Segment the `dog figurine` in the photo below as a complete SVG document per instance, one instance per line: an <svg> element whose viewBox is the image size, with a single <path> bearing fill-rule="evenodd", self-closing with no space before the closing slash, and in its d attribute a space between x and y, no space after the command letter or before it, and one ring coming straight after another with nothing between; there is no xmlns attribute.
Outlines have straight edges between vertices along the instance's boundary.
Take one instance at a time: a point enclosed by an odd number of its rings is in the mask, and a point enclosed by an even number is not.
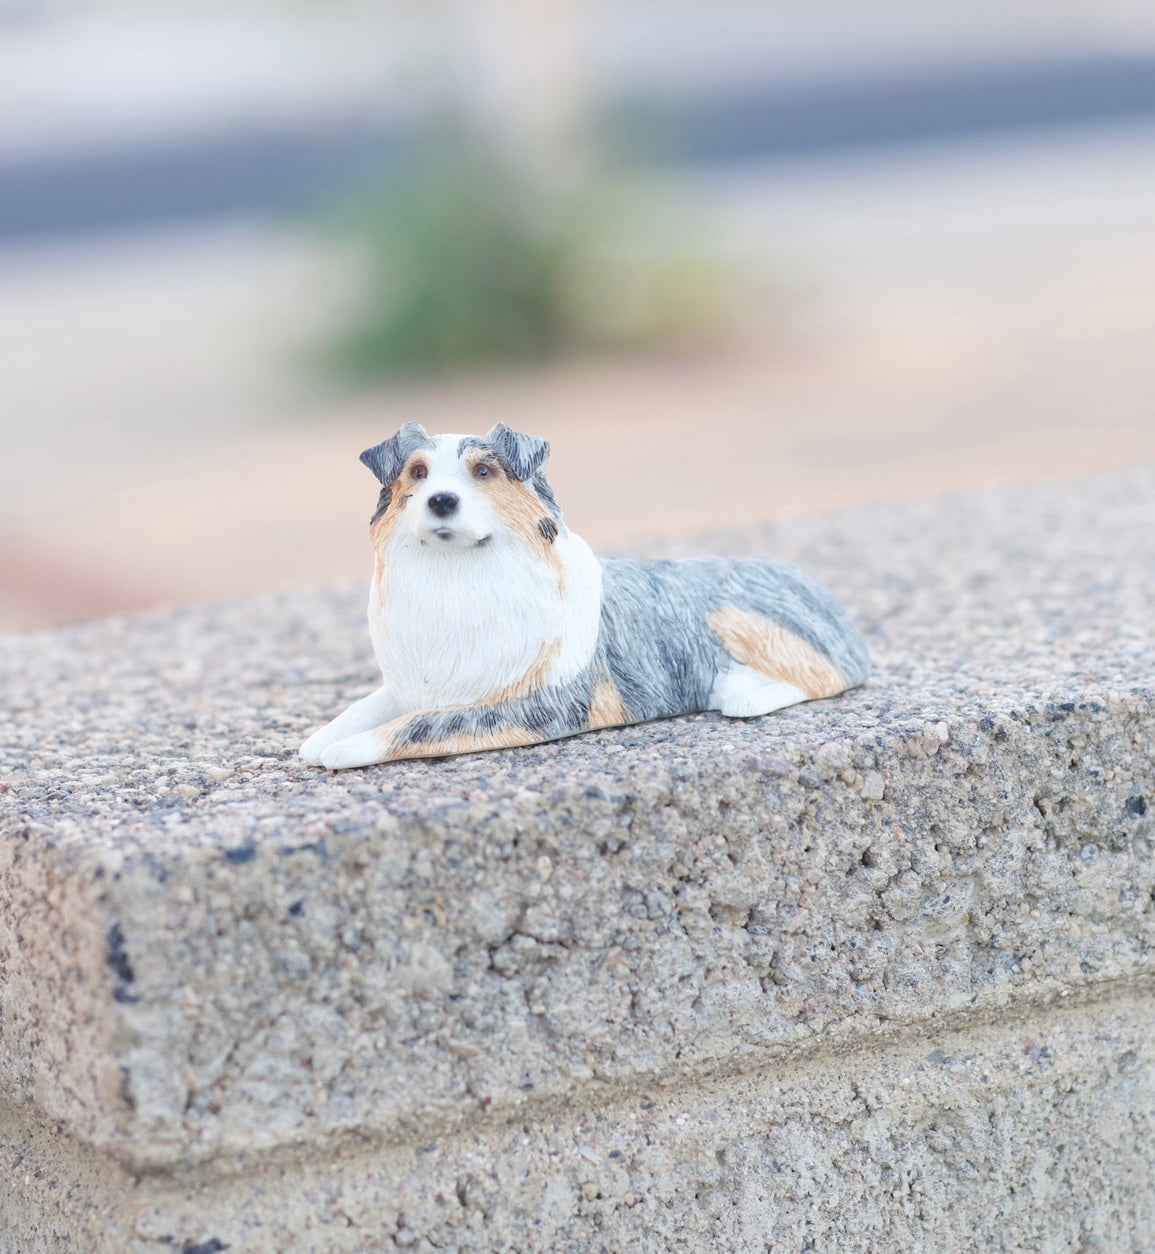
<svg viewBox="0 0 1155 1254"><path fill-rule="evenodd" d="M334 769L535 744L589 731L707 710L747 719L800 702L837 695L865 681L869 668L866 644L847 616L823 588L792 566L762 558L706 558L647 562L596 558L587 544L567 528L544 471L550 445L499 423L484 436L430 435L417 423L407 423L396 435L360 455L383 487L369 528L376 561L369 599L369 631L384 684L307 739L299 752L306 763Z"/></svg>

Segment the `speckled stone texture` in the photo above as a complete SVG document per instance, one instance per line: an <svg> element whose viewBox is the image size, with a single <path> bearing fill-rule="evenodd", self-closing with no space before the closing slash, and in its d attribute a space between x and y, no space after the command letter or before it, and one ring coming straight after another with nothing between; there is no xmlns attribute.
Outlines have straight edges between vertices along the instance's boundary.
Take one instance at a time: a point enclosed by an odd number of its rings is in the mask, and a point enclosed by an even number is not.
<svg viewBox="0 0 1155 1254"><path fill-rule="evenodd" d="M330 775L295 760L301 737L373 683L361 588L187 610L0 642L5 711L0 799L0 1251L432 1250L1145 1250L1155 1247L1155 983L1155 468L1066 484L1029 485L915 505L876 507L677 546L678 551L766 552L800 562L848 605L871 643L877 671L866 689L744 723L703 715L519 750Z"/></svg>

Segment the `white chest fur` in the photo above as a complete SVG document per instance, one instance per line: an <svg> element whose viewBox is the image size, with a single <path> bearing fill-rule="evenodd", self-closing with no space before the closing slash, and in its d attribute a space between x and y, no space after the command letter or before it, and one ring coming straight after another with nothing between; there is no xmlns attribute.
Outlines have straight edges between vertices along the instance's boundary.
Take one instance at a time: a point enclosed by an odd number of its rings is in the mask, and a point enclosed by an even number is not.
<svg viewBox="0 0 1155 1254"><path fill-rule="evenodd" d="M601 567L581 538L562 532L555 542L566 576L559 582L557 570L517 539L498 535L481 547L438 549L405 532L391 542L380 585L375 578L370 592L369 621L374 650L388 692L401 709L410 711L481 702L502 689L518 685L543 656L549 656L548 679L560 683L575 676L591 657L596 644L601 608Z"/></svg>

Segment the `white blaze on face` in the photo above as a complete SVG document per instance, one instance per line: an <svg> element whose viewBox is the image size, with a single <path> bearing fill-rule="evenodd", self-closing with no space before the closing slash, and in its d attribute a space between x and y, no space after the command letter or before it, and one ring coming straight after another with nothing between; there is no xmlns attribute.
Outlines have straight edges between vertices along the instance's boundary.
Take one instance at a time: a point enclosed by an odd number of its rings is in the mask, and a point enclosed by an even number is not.
<svg viewBox="0 0 1155 1254"><path fill-rule="evenodd" d="M410 498L406 506L405 522L422 544L440 548L471 547L492 538L500 523L480 483L474 478L464 456L457 453L463 436L449 434L436 437L435 446L418 454L429 472L424 479L408 479L404 489Z"/></svg>

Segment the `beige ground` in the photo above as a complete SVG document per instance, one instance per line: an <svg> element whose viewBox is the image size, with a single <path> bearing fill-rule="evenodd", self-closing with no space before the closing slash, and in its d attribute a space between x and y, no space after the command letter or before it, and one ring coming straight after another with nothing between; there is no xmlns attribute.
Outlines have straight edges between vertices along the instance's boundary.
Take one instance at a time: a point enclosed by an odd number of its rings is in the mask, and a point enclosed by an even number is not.
<svg viewBox="0 0 1155 1254"><path fill-rule="evenodd" d="M364 526L375 488L355 455L411 418L434 430L481 431L498 419L549 437L554 445L553 480L572 526L600 546L623 545L631 536L758 519L867 499L926 494L977 483L1058 475L1155 458L1155 178L1151 131L1133 130L1027 148L997 147L728 182L708 189L722 239L774 273L760 327L727 351L694 359L581 363L425 386L396 386L353 400L304 395L285 378L287 347L321 316L327 285L323 260L291 236L236 231L7 260L0 296L0 331L8 347L1 384L0 624L26 627L111 611L319 583L367 570Z"/></svg>

